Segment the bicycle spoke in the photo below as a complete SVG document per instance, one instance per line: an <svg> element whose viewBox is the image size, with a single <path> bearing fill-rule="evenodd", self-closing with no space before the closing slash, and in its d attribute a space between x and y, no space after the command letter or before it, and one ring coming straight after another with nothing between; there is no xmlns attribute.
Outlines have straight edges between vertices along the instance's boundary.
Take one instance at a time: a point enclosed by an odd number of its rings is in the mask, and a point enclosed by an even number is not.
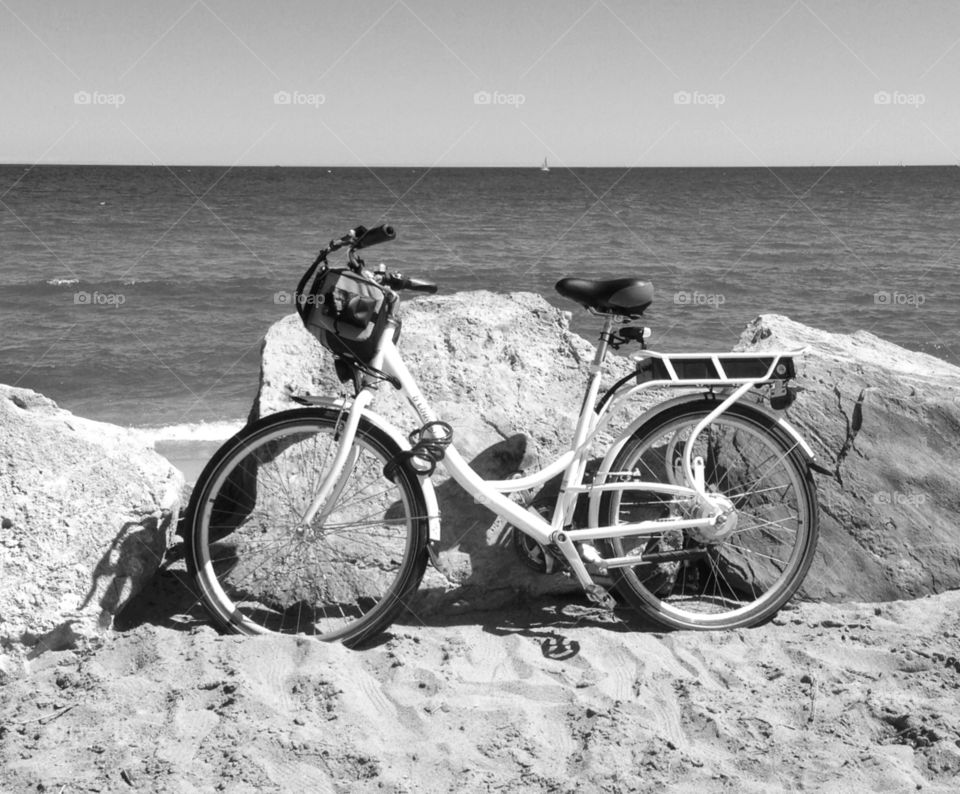
<svg viewBox="0 0 960 794"><path fill-rule="evenodd" d="M771 486L768 488L744 491L719 491L722 493L733 501L737 500L739 498L761 494L769 493L777 490L790 489L791 486L788 483L783 485Z"/></svg>
<svg viewBox="0 0 960 794"><path fill-rule="evenodd" d="M732 543L726 543L725 545L736 549L751 556L759 557L785 566L788 561L751 549L749 549L740 545Z"/></svg>
<svg viewBox="0 0 960 794"><path fill-rule="evenodd" d="M780 525L784 521L796 521L792 518L786 518L773 521L767 521L760 524L751 525L746 527L742 527L738 526L731 534L731 536L737 534ZM787 532L791 532L795 534L798 530L789 528L790 527L779 526L779 528Z"/></svg>
<svg viewBox="0 0 960 794"><path fill-rule="evenodd" d="M796 443L795 445L778 457L774 463L758 476L747 484L748 486L752 486L760 482L767 477L772 470L774 466L781 463L788 458L792 450L796 448Z"/></svg>
<svg viewBox="0 0 960 794"><path fill-rule="evenodd" d="M718 581L722 581L731 595L731 601L742 603L743 599L738 597L738 592L723 569L716 558L710 557L710 562ZM759 596L756 585L752 578L747 583L749 587L751 600L756 600Z"/></svg>

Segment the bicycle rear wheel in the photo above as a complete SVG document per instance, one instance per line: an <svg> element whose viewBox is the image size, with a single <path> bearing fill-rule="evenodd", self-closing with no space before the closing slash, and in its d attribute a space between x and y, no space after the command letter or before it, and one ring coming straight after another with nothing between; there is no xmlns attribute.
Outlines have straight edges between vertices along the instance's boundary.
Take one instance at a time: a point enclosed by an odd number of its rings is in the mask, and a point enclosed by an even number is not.
<svg viewBox="0 0 960 794"><path fill-rule="evenodd" d="M354 646L388 626L418 587L427 564L427 512L419 481L408 465L399 468L395 483L383 477L384 466L400 449L391 438L366 420L361 420L350 458L329 505L307 526L301 521L330 468L339 446L338 410L311 408L277 413L247 427L225 444L205 468L192 494L187 542L189 566L211 616L224 628L246 634L276 633L301 634Z"/></svg>
<svg viewBox="0 0 960 794"><path fill-rule="evenodd" d="M758 625L773 616L800 586L812 562L818 534L817 496L807 462L791 437L768 414L749 405L737 403L706 427L695 443L694 455L704 459L707 492L725 496L736 517L719 531L712 528L687 530L667 529L655 535L606 540L604 552L612 557L637 556L637 565L613 570L615 587L630 604L665 627L689 629L725 629ZM661 482L687 486L681 465L685 444L697 424L716 407L716 400L708 398L669 409L638 429L615 460L608 480ZM599 513L608 525L676 517L700 517L693 501L653 492L627 490L605 492Z"/></svg>

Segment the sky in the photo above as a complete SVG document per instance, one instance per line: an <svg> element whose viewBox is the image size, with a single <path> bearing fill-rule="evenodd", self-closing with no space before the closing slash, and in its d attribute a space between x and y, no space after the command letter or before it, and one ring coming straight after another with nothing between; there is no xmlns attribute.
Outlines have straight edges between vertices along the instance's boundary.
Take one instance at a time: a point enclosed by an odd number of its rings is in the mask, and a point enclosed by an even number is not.
<svg viewBox="0 0 960 794"><path fill-rule="evenodd" d="M782 0L639 2L632 0L552 0L464 2L433 0L371 0L367 2L208 0L86 0L0 0L0 163L39 163L386 166L532 166L547 158L552 166L730 166L950 164L960 163L960 4L956 2L893 2Z"/></svg>

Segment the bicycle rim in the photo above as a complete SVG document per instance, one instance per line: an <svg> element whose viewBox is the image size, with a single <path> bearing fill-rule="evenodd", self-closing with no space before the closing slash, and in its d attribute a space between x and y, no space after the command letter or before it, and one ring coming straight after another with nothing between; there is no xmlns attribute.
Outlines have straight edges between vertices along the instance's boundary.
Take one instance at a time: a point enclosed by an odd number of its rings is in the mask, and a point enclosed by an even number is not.
<svg viewBox="0 0 960 794"><path fill-rule="evenodd" d="M661 624L675 628L714 629L756 625L770 618L795 593L811 564L818 532L816 498L809 472L790 439L764 414L746 405L734 406L709 425L697 440L693 455L704 458L707 492L726 495L736 512L736 524L720 537L703 530L668 530L651 536L607 540L613 556L638 556L638 565L615 570L616 589L633 605ZM623 481L666 482L687 486L680 464L685 444L695 425L716 405L711 400L679 407L641 427L619 455L612 468ZM602 513L610 524L674 517L700 517L692 501L655 493L625 490L610 492Z"/></svg>
<svg viewBox="0 0 960 794"><path fill-rule="evenodd" d="M419 584L426 564L426 510L418 480L404 468L398 472L395 484L383 476L383 467L399 450L391 438L362 421L349 462L334 495L308 526L301 521L328 473L337 450L337 412L320 409L274 415L238 435L210 465L196 486L200 495L195 504L191 540L194 574L209 610L223 627L244 633L303 634L353 645L377 633L390 623Z"/></svg>

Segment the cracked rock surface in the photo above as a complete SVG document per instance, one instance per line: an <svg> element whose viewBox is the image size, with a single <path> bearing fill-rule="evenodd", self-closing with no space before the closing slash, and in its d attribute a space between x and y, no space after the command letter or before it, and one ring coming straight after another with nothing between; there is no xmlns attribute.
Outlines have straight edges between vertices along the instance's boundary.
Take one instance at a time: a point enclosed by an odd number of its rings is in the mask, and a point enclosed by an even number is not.
<svg viewBox="0 0 960 794"><path fill-rule="evenodd" d="M914 597L960 587L960 488L960 369L932 356L910 351L863 331L848 336L811 328L779 315L761 315L746 327L737 350L768 350L810 346L808 354L796 360L798 397L785 415L814 449L818 462L833 474L816 476L821 509L821 536L816 560L803 589L809 598L833 600L883 600Z"/></svg>

